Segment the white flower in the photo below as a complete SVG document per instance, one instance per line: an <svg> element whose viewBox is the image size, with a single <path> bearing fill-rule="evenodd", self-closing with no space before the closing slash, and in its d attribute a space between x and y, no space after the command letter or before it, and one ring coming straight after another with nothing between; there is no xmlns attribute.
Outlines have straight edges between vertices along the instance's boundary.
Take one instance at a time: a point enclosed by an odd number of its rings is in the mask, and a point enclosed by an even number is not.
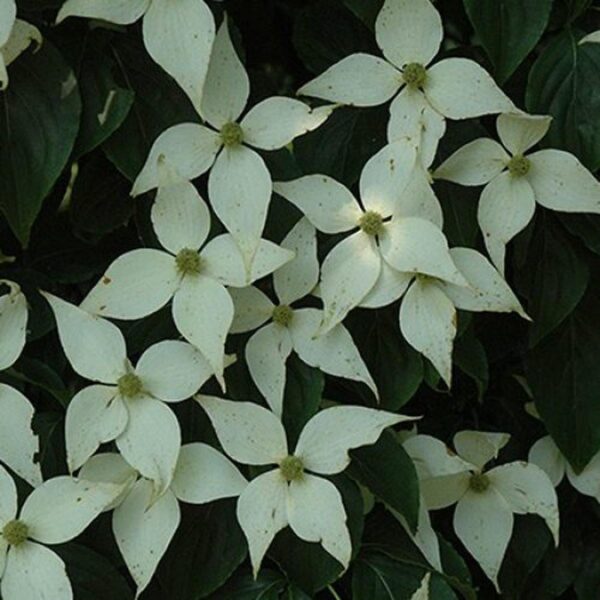
<svg viewBox="0 0 600 600"><path fill-rule="evenodd" d="M224 344L234 316L233 302L225 286L243 286L272 272L293 257L293 253L261 239L249 279L237 246L230 235L219 235L204 246L211 225L209 209L192 184L184 179L174 183L160 188L151 213L155 233L164 250L143 248L128 252L116 259L99 282L82 302L81 307L91 313L119 319L134 319L146 316L158 310L172 299L173 320L182 336L199 349L223 387Z"/></svg>
<svg viewBox="0 0 600 600"><path fill-rule="evenodd" d="M402 89L390 106L391 116L388 127L388 140L394 141L407 136L422 148L424 155L433 156L438 142L445 130L445 118L462 119L511 110L515 107L496 85L490 75L474 62L463 58L449 58L427 67L440 49L443 33L440 15L428 0L386 0L375 22L376 40L387 61L368 54L359 53L348 56L302 87L297 93L356 106L372 106L382 104L393 97Z"/></svg>
<svg viewBox="0 0 600 600"><path fill-rule="evenodd" d="M546 436L536 441L529 452L529 461L543 469L547 474L555 487L559 485L566 473L568 479L572 486L580 493L594 498L600 503L600 453L596 454L580 473L576 474L562 454L550 436Z"/></svg>
<svg viewBox="0 0 600 600"><path fill-rule="evenodd" d="M306 218L301 218L282 242L282 246L296 252L295 258L274 273L273 277L275 293L279 302L276 306L259 288L251 287L231 290L235 308L235 316L231 331L235 333L249 331L262 325L269 320L273 321L258 330L247 342L245 354L249 370L253 380L271 408L279 417L282 412L286 373L285 364L293 349L305 363L333 375L363 382L378 396L377 389L347 329L340 323L322 336L315 336L322 320L322 311L312 308L293 308L293 304L311 292L317 284L319 273L317 254L316 231Z"/></svg>
<svg viewBox="0 0 600 600"><path fill-rule="evenodd" d="M127 566L137 586L137 595L141 594L150 582L180 523L180 510L178 500L188 503L201 504L224 498L236 497L246 488L247 481L230 461L215 449L203 443L193 443L182 446L174 476L169 488L157 499L153 499L152 482L142 478L117 454L97 454L85 463L80 472L80 477L90 481L115 483L123 486L123 492L114 505L106 509L115 508L112 521L114 536Z"/></svg>
<svg viewBox="0 0 600 600"><path fill-rule="evenodd" d="M174 78L196 107L200 106L204 82L207 75L210 56L215 36L215 25L212 13L203 0L178 0L174 2L167 0L66 0L59 12L57 18L57 24L71 16L88 17L122 25L130 25L143 16L143 36L146 49L155 62Z"/></svg>
<svg viewBox="0 0 600 600"><path fill-rule="evenodd" d="M590 33L582 38L579 42L579 46L580 45L587 43L600 43L600 30Z"/></svg>
<svg viewBox="0 0 600 600"><path fill-rule="evenodd" d="M83 377L101 383L86 387L75 395L68 405L65 428L68 466L71 472L80 467L103 443L114 440L125 460L144 476L154 482L156 495L160 495L169 485L173 477L181 445L181 433L177 419L167 404L191 397L212 374L212 369L199 351L183 341L165 340L150 347L143 353L134 369L127 357L124 338L119 329L111 323L49 294L45 294L54 312L63 349L74 370Z"/></svg>
<svg viewBox="0 0 600 600"><path fill-rule="evenodd" d="M17 390L5 384L0 384L0 462L4 463L33 486L39 485L42 480L39 464L34 462L34 458L39 450L39 442L31 428L31 423L34 413L33 407L27 398ZM28 314L26 299L17 284L6 280L0 280L0 285L8 286L9 292L0 297L0 371L11 367L19 357L25 345Z"/></svg>
<svg viewBox="0 0 600 600"><path fill-rule="evenodd" d="M101 484L64 477L58 477L48 480L35 489L27 498L19 514L16 487L10 475L0 466L0 564L1 592L4 600L72 600L72 592L63 561L45 545L61 544L78 536L121 491L121 487L111 484Z"/></svg>
<svg viewBox="0 0 600 600"><path fill-rule="evenodd" d="M520 114L503 114L497 118L497 132L504 146L489 138L481 138L469 143L449 157L434 173L434 177L449 180L463 185L474 186L486 184L479 202L478 219L487 249L493 262L500 271L504 271L505 245L529 223L534 213L536 202L546 208L558 211L600 213L600 184L571 153L553 149L542 150L526 155L524 154L544 137L550 125L551 117Z"/></svg>
<svg viewBox="0 0 600 600"><path fill-rule="evenodd" d="M199 114L213 128L191 123L179 124L163 132L155 141L145 165L135 181L132 194L137 195L160 185L159 161L162 156L183 178L191 180L211 169L208 184L209 200L214 211L238 244L247 266L251 264L264 228L272 190L271 177L263 159L251 146L264 150L273 150L283 148L296 137L318 127L331 113L333 107L324 107L313 110L300 101L283 97L271 97L257 104L239 121L249 96L249 78L233 47L225 20L220 28L215 42Z"/></svg>
<svg viewBox="0 0 600 600"><path fill-rule="evenodd" d="M238 520L247 538L254 575L258 573L263 557L276 534L288 525L301 540L320 543L324 549L346 568L350 561L352 549L342 498L336 487L327 479L310 474L331 475L342 472L350 462L348 450L375 442L386 427L412 419L404 416L357 406L340 406L323 410L310 419L301 433L293 454L289 454L285 431L280 420L269 410L249 402L235 402L207 396L196 396L198 401L208 414L222 447L229 456L240 463L254 465L278 465L274 469L266 471L251 481L238 500L237 511Z"/></svg>
<svg viewBox="0 0 600 600"><path fill-rule="evenodd" d="M533 464L521 461L501 465L486 471L484 466L496 456L509 440L509 434L466 431L455 434L454 443L458 455L454 454L440 441L428 435L418 435L406 441L404 447L414 461L419 475L421 490L428 509L435 510L457 504L454 514L453 524L456 534L499 591L497 578L503 558L512 534L514 519L513 514L537 514L544 519L558 546L559 526L559 516L556 494L550 480L543 470Z"/></svg>

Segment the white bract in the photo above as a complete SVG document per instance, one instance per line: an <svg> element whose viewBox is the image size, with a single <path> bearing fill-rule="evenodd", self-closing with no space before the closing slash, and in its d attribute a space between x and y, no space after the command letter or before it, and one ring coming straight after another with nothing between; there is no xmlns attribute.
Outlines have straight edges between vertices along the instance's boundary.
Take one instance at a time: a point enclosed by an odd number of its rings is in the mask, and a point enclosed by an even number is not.
<svg viewBox="0 0 600 600"><path fill-rule="evenodd" d="M61 544L78 536L120 493L121 487L113 484L97 483L65 477L58 477L45 481L28 496L19 513L16 486L7 471L0 466L0 587L3 600L72 600L73 594L63 561L45 545Z"/></svg>
<svg viewBox="0 0 600 600"><path fill-rule="evenodd" d="M509 434L470 431L461 431L454 436L454 446L458 454L454 454L440 441L428 435L418 435L405 441L404 447L415 463L419 477L422 495L429 510L437 510L456 504L453 523L456 534L498 590L498 575L513 529L514 519L513 514L536 514L543 518L551 532L557 546L559 537L559 516L556 493L552 484L545 472L536 465L521 461L504 464L485 471L485 464L496 458L509 439Z"/></svg>
<svg viewBox="0 0 600 600"><path fill-rule="evenodd" d="M40 484L42 480L39 464L34 462L35 455L39 450L39 443L31 428L34 409L28 399L19 391L3 383L0 386L0 462L4 463L33 486ZM19 357L25 345L28 314L27 301L17 284L6 280L0 280L0 285L9 287L9 291L0 297L0 371L10 368Z"/></svg>
<svg viewBox="0 0 600 600"><path fill-rule="evenodd" d="M322 320L321 311L313 308L293 308L293 304L310 293L317 284L319 273L317 250L316 231L306 218L302 218L292 229L282 242L282 246L295 252L295 258L274 273L273 278L278 304L274 304L262 291L255 287L231 289L235 307L235 318L231 329L232 333L249 331L271 321L251 336L246 345L245 356L252 379L266 399L272 411L281 417L286 376L286 361L293 350L304 362L329 374L363 382L377 395L377 389L347 329L340 323L323 335L316 336Z"/></svg>
<svg viewBox="0 0 600 600"><path fill-rule="evenodd" d="M152 480L156 497L168 488L173 477L181 445L181 433L177 419L168 404L181 401L192 396L212 374L212 369L200 352L191 345L181 341L165 340L153 345L144 352L134 368L127 358L125 341L119 329L111 323L49 294L44 294L53 309L63 350L74 370L83 377L100 383L86 387L75 395L68 405L65 428L68 466L71 472L77 469L104 443L114 440L124 459L145 477Z"/></svg>
<svg viewBox="0 0 600 600"><path fill-rule="evenodd" d="M386 60L367 54L359 53L348 56L302 87L297 93L360 107L380 105L396 96L390 107L390 120L388 126L388 138L391 142L409 136L427 156L433 157L439 140L445 132L445 118L462 119L513 110L515 106L496 85L488 73L473 61L462 58L448 58L428 67L439 50L444 35L440 15L429 0L386 0L375 22L376 40Z"/></svg>
<svg viewBox="0 0 600 600"><path fill-rule="evenodd" d="M246 488L247 481L229 460L215 449L203 443L193 443L182 446L172 482L159 498L153 499L153 483L143 478L117 454L97 454L83 465L79 475L89 481L114 483L122 486L122 493L114 505L106 508L114 510L112 524L115 539L131 575L137 586L137 595L141 594L150 582L180 523L180 512L179 501L195 504L202 504L225 498L236 497Z"/></svg>
<svg viewBox="0 0 600 600"><path fill-rule="evenodd" d="M546 436L536 441L530 450L528 461L537 465L546 472L555 487L559 485L566 473L568 479L572 486L580 493L594 498L600 503L600 453L596 454L578 475L569 464L560 451L550 436Z"/></svg>
<svg viewBox="0 0 600 600"><path fill-rule="evenodd" d="M324 549L347 569L350 561L352 549L342 497L333 483L312 473L323 476L341 473L350 463L349 450L374 443L386 427L409 420L411 417L355 406L339 406L320 411L308 421L301 433L294 452L290 454L284 428L279 418L269 410L250 402L235 402L207 396L197 396L197 400L207 413L225 452L237 462L258 466L277 465L252 480L238 500L237 514L240 525L247 538L254 575L258 573L263 558L275 535L288 525L304 541L320 543Z"/></svg>
<svg viewBox="0 0 600 600"><path fill-rule="evenodd" d="M257 104L239 121L249 96L249 78L233 47L225 20L219 30L214 46L199 114L212 127L191 123L178 124L164 132L155 140L145 165L135 181L132 194L137 195L162 185L159 169L161 157L182 177L191 180L211 169L208 181L208 195L213 210L236 241L249 268L258 249L265 222L272 192L271 176L262 158L252 147L264 150L276 150L284 147L295 138L317 127L327 119L334 107L324 107L313 110L298 100L282 97L271 97Z"/></svg>
<svg viewBox="0 0 600 600"><path fill-rule="evenodd" d="M152 59L171 75L197 108L200 106L205 79L207 75L211 51L215 37L215 25L213 15L204 0L178 0L174 2L170 0L67 0L60 9L57 18L57 24L70 16L84 17L102 20L121 25L130 25L143 16L143 36L145 46Z"/></svg>
<svg viewBox="0 0 600 600"><path fill-rule="evenodd" d="M503 274L504 270L506 244L531 221L537 203L546 208L559 211L577 213L600 213L600 182L570 153L553 149L540 150L530 154L525 154L544 137L551 123L551 117L513 113L500 115L497 120L497 131L503 146L491 138L480 138L464 146L447 159L434 173L434 177L448 180L467 186L485 185L480 198L478 210L478 220L488 252L494 264Z"/></svg>
<svg viewBox="0 0 600 600"><path fill-rule="evenodd" d="M600 30L593 32L583 37L579 42L580 46L581 44L590 43L600 43Z"/></svg>
<svg viewBox="0 0 600 600"><path fill-rule="evenodd" d="M209 209L192 184L185 180L178 180L159 189L151 214L154 230L164 250L143 248L128 252L116 259L81 304L86 311L103 316L121 319L134 319L146 316L160 309L172 299L172 311L174 322L182 336L199 349L223 387L223 372L225 361L225 340L231 326L234 314L233 302L225 286L244 286L272 272L293 258L293 253L265 240L261 240L249 277L238 248L229 234L220 235L204 245L210 230L211 222Z"/></svg>

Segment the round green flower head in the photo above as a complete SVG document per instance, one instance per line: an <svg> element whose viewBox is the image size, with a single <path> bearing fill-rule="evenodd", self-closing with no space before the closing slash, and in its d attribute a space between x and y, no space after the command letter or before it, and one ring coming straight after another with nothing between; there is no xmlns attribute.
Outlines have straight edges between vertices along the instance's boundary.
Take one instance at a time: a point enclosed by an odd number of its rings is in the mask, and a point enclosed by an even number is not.
<svg viewBox="0 0 600 600"><path fill-rule="evenodd" d="M29 528L25 523L19 520L13 520L6 523L2 531L2 536L9 545L18 546L27 540L29 533Z"/></svg>
<svg viewBox="0 0 600 600"><path fill-rule="evenodd" d="M289 326L293 319L293 310L290 306L286 305L279 305L273 309L272 316L274 322L285 327Z"/></svg>
<svg viewBox="0 0 600 600"><path fill-rule="evenodd" d="M513 177L521 177L527 175L530 169L531 164L530 160L522 155L516 155L512 157L507 166L510 173Z"/></svg>
<svg viewBox="0 0 600 600"><path fill-rule="evenodd" d="M378 212L372 211L366 211L359 220L359 228L368 235L373 236L379 235L382 233L384 226L383 217Z"/></svg>
<svg viewBox="0 0 600 600"><path fill-rule="evenodd" d="M227 147L233 147L240 146L244 139L242 127L238 123L232 122L227 123L221 128L220 135L223 145Z"/></svg>
<svg viewBox="0 0 600 600"><path fill-rule="evenodd" d="M290 455L283 459L279 465L282 476L288 481L296 481L303 478L304 470L304 466L302 460L296 456Z"/></svg>
<svg viewBox="0 0 600 600"><path fill-rule="evenodd" d="M426 82L427 78L427 72L424 66L419 63L408 63L403 69L402 73L405 83L412 89L422 88Z"/></svg>
<svg viewBox="0 0 600 600"><path fill-rule="evenodd" d="M184 248L177 253L176 260L176 265L179 272L185 275L192 275L199 274L202 270L202 259L197 251L188 248Z"/></svg>
<svg viewBox="0 0 600 600"><path fill-rule="evenodd" d="M477 493L482 493L486 491L489 487L490 483L488 476L482 473L476 473L471 476L469 482L469 488L473 491Z"/></svg>
<svg viewBox="0 0 600 600"><path fill-rule="evenodd" d="M135 373L127 373L119 378L117 382L118 389L121 396L128 398L133 398L141 394L143 390L143 385L141 380Z"/></svg>

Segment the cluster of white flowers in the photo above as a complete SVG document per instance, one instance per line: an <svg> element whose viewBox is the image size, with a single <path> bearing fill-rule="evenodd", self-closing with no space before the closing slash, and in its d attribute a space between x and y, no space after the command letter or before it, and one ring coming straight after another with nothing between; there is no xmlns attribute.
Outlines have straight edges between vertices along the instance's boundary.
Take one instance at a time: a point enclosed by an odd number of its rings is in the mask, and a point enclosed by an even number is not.
<svg viewBox="0 0 600 600"><path fill-rule="evenodd" d="M120 550L140 593L149 583L180 522L179 501L199 504L237 496L237 518L246 536L255 575L274 536L287 525L303 540L317 542L346 568L353 553L341 494L327 476L342 472L350 462L348 450L376 442L384 428L407 421L410 417L358 406L340 405L321 410L306 424L292 452L282 422L287 359L293 351L306 363L334 376L362 382L378 397L377 388L343 320L355 308L375 309L400 301L399 322L405 341L431 361L447 385L451 386L453 344L457 330L456 310L526 313L503 277L505 246L531 220L536 202L551 210L600 213L600 184L572 154L548 149L526 154L547 132L551 118L520 112L481 67L469 59L449 58L430 65L444 37L440 16L429 0L386 0L374 27L383 58L360 53L347 57L298 90L299 94L333 103L313 107L297 99L270 97L245 112L250 81L231 41L227 19L217 28L204 0L66 0L57 18L86 17L127 25L143 16L143 38L149 54L184 89L204 124L183 123L166 130L156 140L131 192L137 195L157 189L150 217L161 248L137 248L116 259L78 307L47 293L64 351L75 372L92 383L75 394L67 409L66 440L69 476L44 481L34 458L39 443L31 430L32 406L22 393L0 384L0 460L35 488L17 517L15 486L7 472L0 467L0 570L3 599L37 598L70 599L71 593L61 560L39 543L58 544L79 534L102 510L113 510L113 529ZM454 531L494 584L512 532L513 514L536 513L543 517L557 542L559 517L554 487L566 471L575 488L600 499L600 461L575 476L547 438L532 449L531 462L515 462L483 470L509 440L506 434L467 431L454 437L455 456L442 442L424 434L403 441L417 468L423 497L416 541L435 569L443 568L427 512L455 504ZM363 166L358 199L339 182L320 173L275 183L259 151L285 148L298 136L321 126L339 105L374 106L391 100L387 145ZM477 215L491 261L472 248L449 248L434 184L439 178L465 185L484 185ZM228 335L253 331L244 350L250 374L269 407L197 394L213 375L227 395L224 371L236 358L225 353ZM136 320L154 313L169 303L181 340L164 340L148 348L132 366L121 330L107 319ZM27 304L17 285L4 281L10 291L0 299L0 370L15 363L25 344ZM499 140L477 139L430 172L448 119L465 119L496 113ZM180 425L169 404L193 398L209 417L225 455L201 441L182 446ZM15 18L14 1L0 0L0 83L8 82L4 68L38 32ZM262 238L273 191L304 214L279 245ZM249 482L231 460L242 465L271 466ZM333 234L339 240L319 265L318 242ZM191 181L208 172L208 204ZM272 276L274 295L268 295L252 283ZM212 214L228 232L210 238ZM95 454L102 444L113 443L117 452ZM427 598L428 577L415 597Z"/></svg>

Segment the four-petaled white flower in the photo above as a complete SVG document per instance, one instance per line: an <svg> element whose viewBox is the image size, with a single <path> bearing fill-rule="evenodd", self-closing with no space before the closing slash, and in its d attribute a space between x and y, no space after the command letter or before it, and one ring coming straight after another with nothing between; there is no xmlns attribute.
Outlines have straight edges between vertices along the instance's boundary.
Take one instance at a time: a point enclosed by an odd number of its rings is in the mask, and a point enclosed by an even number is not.
<svg viewBox="0 0 600 600"><path fill-rule="evenodd" d="M207 396L196 396L197 400L207 413L225 452L237 462L258 466L278 465L252 480L239 497L237 508L238 521L247 538L254 575L258 573L263 558L275 535L288 525L304 541L320 543L324 549L347 569L350 561L352 550L345 509L340 494L334 484L321 476L340 474L350 463L349 450L374 443L386 427L412 419L406 416L355 406L339 406L320 411L308 421L301 433L293 453L289 454L286 433L280 420L269 410L250 402L235 402Z"/></svg>
<svg viewBox="0 0 600 600"><path fill-rule="evenodd" d="M348 331L342 324L338 324L325 334L316 336L322 320L322 312L314 308L293 308L293 304L310 293L316 286L319 274L317 251L316 231L306 218L301 218L282 242L282 246L296 252L295 258L273 274L274 290L279 302L277 306L256 286L230 290L235 304L235 316L231 331L235 333L253 330L268 321L273 321L255 332L246 344L245 355L249 370L253 380L273 411L281 417L286 376L285 364L293 349L305 363L333 375L363 382L378 396L377 389Z"/></svg>
<svg viewBox="0 0 600 600"><path fill-rule="evenodd" d="M186 342L171 340L162 341L148 348L139 359L134 370L127 357L125 341L119 329L111 323L49 294L45 294L54 312L63 349L74 370L83 377L101 383L84 388L73 397L67 409L65 429L68 465L71 472L79 468L103 443L114 440L124 459L145 477L153 481L156 497L167 489L173 477L181 445L181 432L176 416L166 404L181 401L192 396L212 374L212 369L199 351Z"/></svg>
<svg viewBox="0 0 600 600"><path fill-rule="evenodd" d="M7 68L14 60L34 42L38 45L42 43L42 36L38 29L34 26L26 22L16 18L17 9L15 0L0 0L0 91L6 89L9 79Z"/></svg>
<svg viewBox="0 0 600 600"><path fill-rule="evenodd" d="M158 498L154 500L152 482L142 478L117 454L99 454L92 457L82 466L79 476L89 481L114 483L122 486L122 493L112 506L107 506L106 511L115 508L112 519L112 527L117 544L128 568L137 586L137 595L141 594L150 582L180 523L180 512L179 501L194 504L202 504L225 498L238 497L248 483L237 468L224 456L212 447L202 443L192 443L182 446L174 476L169 488Z"/></svg>
<svg viewBox="0 0 600 600"><path fill-rule="evenodd" d="M264 150L276 150L284 147L295 138L317 127L327 119L334 107L321 107L314 110L298 100L282 97L271 97L257 104L239 121L249 96L249 78L233 47L225 20L219 30L214 46L199 115L214 129L199 124L187 123L176 125L163 132L154 143L145 165L135 181L132 194L137 195L161 185L159 165L161 157L182 177L191 180L211 169L208 181L208 195L213 210L237 242L248 269L257 250L264 227L272 192L271 176L262 158L252 147Z"/></svg>
<svg viewBox="0 0 600 600"><path fill-rule="evenodd" d="M39 464L34 462L35 455L39 450L39 441L32 431L31 424L35 409L22 393L8 385L0 383L0 462L8 466L33 486L40 484L42 480ZM25 345L28 315L27 300L17 284L6 280L0 280L0 285L9 287L9 292L0 297L0 371L10 368L19 357Z"/></svg>
<svg viewBox="0 0 600 600"><path fill-rule="evenodd" d="M60 9L57 18L57 24L72 16L98 19L121 25L130 25L143 16L143 35L145 47L152 59L171 75L190 99L196 108L200 106L205 79L207 75L211 51L215 37L215 25L212 13L203 0L178 0L174 2L170 0L67 0Z"/></svg>
<svg viewBox="0 0 600 600"><path fill-rule="evenodd" d="M427 435L418 435L404 442L404 447L414 461L419 475L421 492L429 510L436 510L456 504L453 521L456 534L499 592L497 577L513 530L514 519L513 514L537 514L543 518L551 532L557 546L559 537L559 516L556 493L552 484L545 472L536 465L521 461L501 465L488 470L483 470L486 464L497 457L510 438L508 434L471 431L463 431L456 434L453 441L458 455L453 453L439 440Z"/></svg>
<svg viewBox="0 0 600 600"><path fill-rule="evenodd" d="M511 113L500 115L497 120L497 132L504 146L489 138L480 138L464 146L448 158L434 173L435 178L448 180L467 186L485 185L480 198L478 210L478 220L489 255L500 272L504 273L505 245L529 223L534 214L536 202L546 208L566 212L600 213L600 182L571 154L561 150L547 149L524 155L546 135L552 117Z"/></svg>
<svg viewBox="0 0 600 600"><path fill-rule="evenodd" d="M392 142L408 136L430 157L434 154L439 140L445 132L445 118L461 119L514 110L514 105L496 85L488 73L473 61L462 58L448 58L428 67L440 48L443 36L441 17L429 0L386 0L375 22L376 40L386 60L367 54L359 53L348 56L302 87L298 93L331 101L362 107L379 105L388 101L402 89L390 106L390 120L388 126L388 139Z"/></svg>
<svg viewBox="0 0 600 600"><path fill-rule="evenodd" d="M261 239L249 278L237 246L230 235L224 234L214 238L204 246L211 224L209 209L192 184L185 180L179 180L159 189L151 214L154 230L164 250L144 248L125 253L113 262L99 282L82 302L81 307L91 313L119 319L137 319L155 312L172 299L172 311L174 322L182 336L200 350L223 387L223 374L225 355L224 346L234 315L234 305L225 285L241 287L272 272L293 258L293 252Z"/></svg>
<svg viewBox="0 0 600 600"><path fill-rule="evenodd" d="M54 552L44 546L64 543L78 536L120 493L121 487L113 484L92 482L63 476L45 481L28 496L19 512L16 486L7 471L0 465L0 589L4 600L71 600L73 596L70 582L67 576L64 563Z"/></svg>

